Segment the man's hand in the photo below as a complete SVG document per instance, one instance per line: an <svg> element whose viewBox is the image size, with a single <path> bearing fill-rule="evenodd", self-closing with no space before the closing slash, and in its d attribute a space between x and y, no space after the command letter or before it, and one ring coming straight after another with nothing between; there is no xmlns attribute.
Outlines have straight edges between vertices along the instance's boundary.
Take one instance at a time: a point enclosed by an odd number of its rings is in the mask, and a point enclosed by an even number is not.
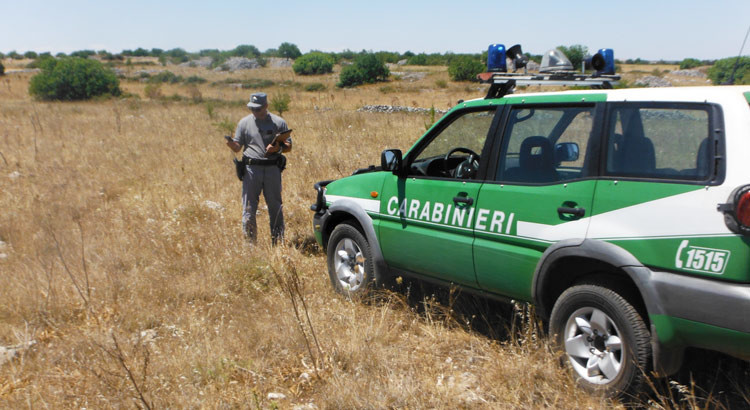
<svg viewBox="0 0 750 410"><path fill-rule="evenodd" d="M266 154L272 154L280 151L280 146L277 144L268 144L266 148Z"/></svg>
<svg viewBox="0 0 750 410"><path fill-rule="evenodd" d="M226 145L234 152L238 152L241 148L240 144L232 140L227 140Z"/></svg>

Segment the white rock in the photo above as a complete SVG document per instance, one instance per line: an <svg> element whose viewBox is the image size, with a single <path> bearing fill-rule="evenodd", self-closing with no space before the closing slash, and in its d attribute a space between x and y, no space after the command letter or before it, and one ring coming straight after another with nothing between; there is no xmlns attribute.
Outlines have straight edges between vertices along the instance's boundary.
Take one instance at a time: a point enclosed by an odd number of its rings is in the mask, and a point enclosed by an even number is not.
<svg viewBox="0 0 750 410"><path fill-rule="evenodd" d="M7 176L11 179L16 179L22 176L22 174L18 171L14 171Z"/></svg>
<svg viewBox="0 0 750 410"><path fill-rule="evenodd" d="M213 201L207 200L203 202L203 205L210 209L218 211L223 211L224 207L219 203Z"/></svg>
<svg viewBox="0 0 750 410"><path fill-rule="evenodd" d="M267 398L269 400L281 400L286 399L286 396L284 394L275 392L270 392L272 393L268 393Z"/></svg>
<svg viewBox="0 0 750 410"><path fill-rule="evenodd" d="M146 329L148 330L141 331L140 334L141 341L144 343L153 343L157 338L157 331L154 329Z"/></svg>

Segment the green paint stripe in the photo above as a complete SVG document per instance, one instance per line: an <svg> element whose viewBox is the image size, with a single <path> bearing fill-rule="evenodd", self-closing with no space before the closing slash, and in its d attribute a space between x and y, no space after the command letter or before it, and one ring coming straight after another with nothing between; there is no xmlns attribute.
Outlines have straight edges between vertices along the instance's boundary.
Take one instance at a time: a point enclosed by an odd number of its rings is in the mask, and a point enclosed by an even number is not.
<svg viewBox="0 0 750 410"><path fill-rule="evenodd" d="M750 103L750 92L746 92L745 94L744 92L744 95L747 101Z"/></svg>

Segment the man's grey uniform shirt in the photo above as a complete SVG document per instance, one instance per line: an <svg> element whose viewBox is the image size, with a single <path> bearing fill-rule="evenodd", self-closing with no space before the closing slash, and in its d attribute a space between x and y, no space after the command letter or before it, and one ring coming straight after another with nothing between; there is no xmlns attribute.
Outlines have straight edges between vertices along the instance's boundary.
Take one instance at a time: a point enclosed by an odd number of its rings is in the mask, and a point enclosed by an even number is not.
<svg viewBox="0 0 750 410"><path fill-rule="evenodd" d="M280 155L280 151L265 157L265 149L267 145L271 143L279 132L288 130L285 120L275 114L269 113L264 120L258 120L251 114L243 118L239 123L236 129L234 141L245 147L244 155L252 159L276 159ZM289 142L292 142L290 137Z"/></svg>

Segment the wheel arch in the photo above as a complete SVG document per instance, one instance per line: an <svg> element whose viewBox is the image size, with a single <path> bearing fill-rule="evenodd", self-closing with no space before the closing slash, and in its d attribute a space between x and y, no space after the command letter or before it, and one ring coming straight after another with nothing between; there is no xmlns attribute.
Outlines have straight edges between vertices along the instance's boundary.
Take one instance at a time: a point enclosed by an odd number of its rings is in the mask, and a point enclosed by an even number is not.
<svg viewBox="0 0 750 410"><path fill-rule="evenodd" d="M620 247L603 241L574 239L559 242L551 246L544 252L535 272L532 285L533 298L538 311L542 317L548 318L556 300L564 290L575 284L584 283L594 283L609 287L615 287L623 292L622 296L632 300L647 321L648 315L660 311L650 288L647 284L650 273L632 254Z"/></svg>
<svg viewBox="0 0 750 410"><path fill-rule="evenodd" d="M359 204L352 200L346 199L338 199L326 210L330 215L325 221L321 229L324 248L327 248L329 239L335 227L341 223L348 221L353 221L355 226L365 237L369 244L373 259L374 275L375 279L379 281L383 279L388 272L388 268L383 256L371 218L363 208Z"/></svg>
<svg viewBox="0 0 750 410"><path fill-rule="evenodd" d="M650 315L666 314L658 290L651 284L652 271L641 263L629 252L618 246L603 241L574 239L558 242L546 250L536 268L532 286L533 297L537 311L543 318L548 319L555 302L564 291L571 286L583 283L596 284L616 290L635 307L651 330L653 363L653 368L661 375L668 375L677 371L681 365L683 349L679 346L666 348L659 340L654 324L650 320Z"/></svg>

